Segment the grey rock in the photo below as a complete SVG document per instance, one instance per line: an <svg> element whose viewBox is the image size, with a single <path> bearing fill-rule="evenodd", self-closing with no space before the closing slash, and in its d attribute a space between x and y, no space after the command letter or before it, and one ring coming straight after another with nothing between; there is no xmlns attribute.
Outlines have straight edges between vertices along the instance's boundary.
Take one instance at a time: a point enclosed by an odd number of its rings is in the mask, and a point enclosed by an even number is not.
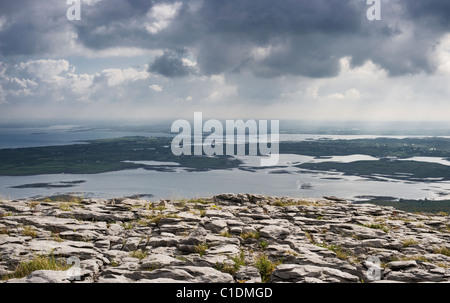
<svg viewBox="0 0 450 303"><path fill-rule="evenodd" d="M258 269L252 266L243 266L236 272L235 277L237 281L243 281L247 283L261 283L262 279Z"/></svg>
<svg viewBox="0 0 450 303"><path fill-rule="evenodd" d="M265 227L261 229L260 228L260 233L261 237L271 239L282 239L286 238L289 234L289 230L286 228L275 225L269 225Z"/></svg>
<svg viewBox="0 0 450 303"><path fill-rule="evenodd" d="M133 280L129 279L122 275L117 275L111 274L106 277L106 276L99 277L97 282L100 283L128 283L132 281Z"/></svg>
<svg viewBox="0 0 450 303"><path fill-rule="evenodd" d="M388 241L383 239L365 239L367 240L362 240L361 243L363 247L369 247L380 248L385 247L389 245Z"/></svg>
<svg viewBox="0 0 450 303"><path fill-rule="evenodd" d="M393 270L398 270L410 267L414 267L417 266L417 262L413 260L409 261L396 261L390 262L386 265Z"/></svg>
<svg viewBox="0 0 450 303"><path fill-rule="evenodd" d="M38 270L31 273L31 274L26 277L19 279L11 279L6 282L8 283L68 283L72 282L68 279L69 276L66 271L58 271L42 270Z"/></svg>
<svg viewBox="0 0 450 303"><path fill-rule="evenodd" d="M144 275L146 279L167 278L177 280L182 280L188 282L215 283L230 283L234 282L233 277L229 274L223 273L217 270L210 267L183 266L182 266L176 267L170 267L159 269L149 272L145 272Z"/></svg>
<svg viewBox="0 0 450 303"><path fill-rule="evenodd" d="M444 231L450 220L450 216L421 215L398 211L392 208L366 204L362 205L318 199L303 200L286 197L269 197L250 194L223 194L204 200L212 203L190 203L166 200L154 202L132 199L85 199L77 206L68 211L62 211L57 203L42 203L31 209L27 201L0 201L0 213L13 215L0 217L0 274L10 273L21 262L31 259L37 254L52 254L58 257L78 257L81 261L81 282L126 283L130 282L149 283L181 282L196 283L245 281L250 282L261 282L261 276L253 265L258 254L265 254L271 261L282 260L271 276L272 282L301 282L308 283L331 282L359 282L359 276L366 282L379 282L366 279L366 272L375 265L373 257L388 265L380 269L383 282L450 282L450 257L438 252L438 248L450 248L450 235ZM243 251L246 263L232 276L216 270L222 264L234 267L233 257L239 256ZM63 281L59 273L39 273L23 278L18 282L53 281ZM177 215L163 218L157 224L149 221L156 213ZM143 260L131 256L131 252L139 249L149 254ZM376 224L380 222L388 227L389 232L360 225ZM26 236L22 234L26 225L36 230L36 236ZM206 244L208 248L201 257L195 250L198 244ZM260 238L243 240L242 233L259 233ZM404 246L404 239L415 239L419 244ZM160 210L150 210L148 205L165 206ZM276 201L294 203L288 206L279 206ZM335 253L339 250L347 251L346 257ZM412 261L390 261L394 260L417 259ZM227 235L219 234L224 231L229 231ZM264 240L269 246L260 245ZM201 215L199 209L206 210Z"/></svg>
<svg viewBox="0 0 450 303"><path fill-rule="evenodd" d="M151 254L146 258L142 260L140 264L140 268L144 270L151 270L168 266L182 265L184 262L178 259L174 258L170 256L159 254Z"/></svg>
<svg viewBox="0 0 450 303"><path fill-rule="evenodd" d="M281 282L279 281L288 282L299 282L304 281L305 278L315 278L324 281L335 282L333 281L342 282L358 282L359 278L356 276L336 269L324 267L309 265L281 264L272 272L271 277L271 281Z"/></svg>
<svg viewBox="0 0 450 303"><path fill-rule="evenodd" d="M205 224L205 228L212 231L214 233L219 233L223 231L227 228L227 221L225 220L218 219L214 219Z"/></svg>
<svg viewBox="0 0 450 303"><path fill-rule="evenodd" d="M145 243L145 241L143 238L131 237L129 239L128 237L122 247L122 250L127 251L134 251L138 250L141 246L141 244Z"/></svg>
<svg viewBox="0 0 450 303"><path fill-rule="evenodd" d="M236 255L240 253L240 249L239 246L231 244L224 244L226 245L222 245L210 248L206 252L207 255L212 255L216 254L223 255Z"/></svg>

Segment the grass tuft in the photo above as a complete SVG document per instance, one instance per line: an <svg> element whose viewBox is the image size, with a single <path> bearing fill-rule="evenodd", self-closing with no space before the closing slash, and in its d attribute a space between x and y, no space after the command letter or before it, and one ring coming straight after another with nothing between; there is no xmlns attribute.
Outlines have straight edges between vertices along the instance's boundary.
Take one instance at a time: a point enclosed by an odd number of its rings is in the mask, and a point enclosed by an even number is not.
<svg viewBox="0 0 450 303"><path fill-rule="evenodd" d="M37 256L32 260L19 263L15 269L14 272L3 276L3 280L7 280L17 278L15 279L19 279L27 276L33 272L39 270L44 270L63 271L68 270L71 266L67 264L64 260L58 260L53 256Z"/></svg>

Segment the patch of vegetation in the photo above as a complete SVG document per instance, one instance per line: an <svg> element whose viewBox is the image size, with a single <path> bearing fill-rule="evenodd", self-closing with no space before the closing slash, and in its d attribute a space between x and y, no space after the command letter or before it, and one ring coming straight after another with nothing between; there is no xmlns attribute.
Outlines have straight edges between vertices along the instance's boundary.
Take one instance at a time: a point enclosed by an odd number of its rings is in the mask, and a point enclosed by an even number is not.
<svg viewBox="0 0 450 303"><path fill-rule="evenodd" d="M241 266L245 266L245 255L243 250L241 250L239 255L237 255L233 257L231 257L231 260L235 263L232 265L230 265L224 262L221 263L217 262L214 268L222 272L232 274L230 275L235 275L238 270L239 270Z"/></svg>
<svg viewBox="0 0 450 303"><path fill-rule="evenodd" d="M228 231L224 231L220 233L220 236L230 238L232 237L231 233Z"/></svg>
<svg viewBox="0 0 450 303"><path fill-rule="evenodd" d="M343 156L360 154L372 156L378 158L394 157L406 159L412 157L431 157L450 158L450 139L439 137L428 137L426 138L405 138L401 139L391 138L360 139L348 140L317 140L280 142L280 153L287 154L294 154L311 156L315 157L336 156Z"/></svg>
<svg viewBox="0 0 450 303"><path fill-rule="evenodd" d="M44 270L63 271L67 270L72 266L66 264L65 260L61 259L62 260L58 260L53 256L36 256L33 260L19 263L15 269L13 273L3 276L3 280L7 280L15 278L22 278L27 276L33 272L39 270Z"/></svg>
<svg viewBox="0 0 450 303"><path fill-rule="evenodd" d="M154 170L167 170L167 167L153 166L136 163L132 161L152 161L175 162L184 167L199 171L215 169L237 168L242 162L230 156L205 157L197 156L175 156L168 148L171 144L172 138L166 137L125 137L121 138L105 139L87 141L83 144L55 146L4 149L0 149L0 176L21 176L47 174L94 174L129 169L140 168Z"/></svg>
<svg viewBox="0 0 450 303"><path fill-rule="evenodd" d="M371 223L373 224L360 224L358 225L374 229L379 229L385 232L386 233L390 232L389 231L387 227L383 224L375 224Z"/></svg>
<svg viewBox="0 0 450 303"><path fill-rule="evenodd" d="M281 261L273 262L264 254L260 254L256 259L254 264L260 273L261 277L263 283L267 283L270 282L270 275L276 267L282 263Z"/></svg>
<svg viewBox="0 0 450 303"><path fill-rule="evenodd" d="M450 258L450 249L446 247L441 247L436 249L435 248L434 253L439 254L443 254L441 255L449 256Z"/></svg>
<svg viewBox="0 0 450 303"><path fill-rule="evenodd" d="M9 235L9 229L7 227L4 227L0 228L0 234Z"/></svg>
<svg viewBox="0 0 450 303"><path fill-rule="evenodd" d="M334 252L338 258L344 260L349 260L351 256L351 255L348 251L344 249L340 246L338 245L322 243L323 244L316 244L316 245L327 249Z"/></svg>
<svg viewBox="0 0 450 303"><path fill-rule="evenodd" d="M28 204L31 209L34 209L41 203L37 201L31 201L29 202L28 203Z"/></svg>
<svg viewBox="0 0 450 303"><path fill-rule="evenodd" d="M373 161L372 160L362 161L357 161L345 163L341 162L332 162L304 163L296 166L300 168L318 171L327 171L340 172L349 175L365 177L380 180L380 176L398 180L410 181L433 182L437 180L444 181L450 180L450 171L447 165L436 163L424 162L405 160L399 160L381 159Z"/></svg>
<svg viewBox="0 0 450 303"><path fill-rule="evenodd" d="M35 238L37 237L37 233L35 229L31 226L24 226L22 231L22 235L27 236L31 236L29 237Z"/></svg>
<svg viewBox="0 0 450 303"><path fill-rule="evenodd" d="M269 244L267 241L260 241L258 244L261 249L263 250L267 249L267 248Z"/></svg>
<svg viewBox="0 0 450 303"><path fill-rule="evenodd" d="M201 258L205 253L208 248L209 248L207 244L205 243L201 243L199 244L194 247L194 251L200 255Z"/></svg>
<svg viewBox="0 0 450 303"><path fill-rule="evenodd" d="M150 216L147 218L150 219L151 223L153 223L157 225L159 225L161 220L167 218L179 218L179 216L175 213L167 214L163 214L161 213L156 215Z"/></svg>
<svg viewBox="0 0 450 303"><path fill-rule="evenodd" d="M58 242L62 242L65 241L61 238L59 233L56 233L52 232L51 235L52 240Z"/></svg>
<svg viewBox="0 0 450 303"><path fill-rule="evenodd" d="M311 244L316 244L316 243L311 233L310 233L306 231L305 230L305 235L308 240Z"/></svg>
<svg viewBox="0 0 450 303"><path fill-rule="evenodd" d="M134 251L130 253L130 256L134 258L138 258L140 260L144 259L148 256L148 252L146 251L144 251L140 249L135 251Z"/></svg>
<svg viewBox="0 0 450 303"><path fill-rule="evenodd" d="M115 267L119 266L119 263L114 259L112 258L108 261L110 261L110 265L113 267Z"/></svg>
<svg viewBox="0 0 450 303"><path fill-rule="evenodd" d="M242 233L241 234L242 239L248 239L250 238L255 239L259 239L260 237L260 232L258 231L248 231L250 232Z"/></svg>
<svg viewBox="0 0 450 303"><path fill-rule="evenodd" d="M64 203L78 204L82 202L83 198L81 197L76 196L68 194L64 194L60 195L54 195L38 199L34 202L41 202L48 203L59 202Z"/></svg>
<svg viewBox="0 0 450 303"><path fill-rule="evenodd" d="M133 229L133 227L134 227L132 222L125 222L127 223L123 223L122 226L124 229L129 230Z"/></svg>
<svg viewBox="0 0 450 303"><path fill-rule="evenodd" d="M402 244L404 248L414 245L416 245L420 243L414 239L406 239L402 241Z"/></svg>
<svg viewBox="0 0 450 303"><path fill-rule="evenodd" d="M62 211L70 211L72 210L71 205L71 204L66 203L62 203L60 204L59 205L59 209Z"/></svg>

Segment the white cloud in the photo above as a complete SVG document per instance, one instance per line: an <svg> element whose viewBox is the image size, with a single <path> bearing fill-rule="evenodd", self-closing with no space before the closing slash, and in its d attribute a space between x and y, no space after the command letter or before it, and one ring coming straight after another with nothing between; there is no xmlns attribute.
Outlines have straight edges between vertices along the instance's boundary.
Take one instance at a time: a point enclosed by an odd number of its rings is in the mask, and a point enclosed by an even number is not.
<svg viewBox="0 0 450 303"><path fill-rule="evenodd" d="M42 59L40 60L31 60L24 63L20 63L18 66L18 69L26 71L33 77L39 78L50 81L54 77L59 75L64 72L68 72L70 65L68 61L63 59L59 60L46 60Z"/></svg>
<svg viewBox="0 0 450 303"><path fill-rule="evenodd" d="M124 82L129 81L133 82L135 81L147 79L150 75L147 71L139 71L133 68L129 68L127 69L106 69L102 71L102 74L106 77L108 85L111 86L115 86Z"/></svg>
<svg viewBox="0 0 450 303"><path fill-rule="evenodd" d="M160 4L153 6L147 14L150 21L145 24L145 27L148 32L152 34L156 34L169 26L171 21L175 18L177 14L182 5L183 4L178 2L171 4Z"/></svg>
<svg viewBox="0 0 450 303"><path fill-rule="evenodd" d="M90 6L93 6L97 3L103 1L101 0L81 0L82 4L86 4Z"/></svg>
<svg viewBox="0 0 450 303"><path fill-rule="evenodd" d="M6 17L2 17L4 16L0 17L0 30L1 32L4 28L7 22L7 21Z"/></svg>
<svg viewBox="0 0 450 303"><path fill-rule="evenodd" d="M443 36L432 55L434 62L437 67L438 72L445 74L450 75L450 33Z"/></svg>
<svg viewBox="0 0 450 303"><path fill-rule="evenodd" d="M163 90L163 89L160 85L154 84L155 85L150 85L149 88L154 91L157 92L162 92Z"/></svg>
<svg viewBox="0 0 450 303"><path fill-rule="evenodd" d="M190 60L186 58L182 58L181 60L184 66L188 67L193 68L197 66L197 63Z"/></svg>

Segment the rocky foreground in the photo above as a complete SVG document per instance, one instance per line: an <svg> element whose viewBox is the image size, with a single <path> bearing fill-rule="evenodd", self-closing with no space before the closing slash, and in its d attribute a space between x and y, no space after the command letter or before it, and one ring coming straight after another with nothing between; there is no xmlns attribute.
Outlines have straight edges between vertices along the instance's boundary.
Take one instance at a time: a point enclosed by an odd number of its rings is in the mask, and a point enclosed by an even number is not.
<svg viewBox="0 0 450 303"><path fill-rule="evenodd" d="M114 282L204 282L208 283L259 282L392 282L450 282L450 218L447 214L431 215L407 213L390 207L381 207L368 204L353 204L333 197L307 200L246 194L222 194L211 198L180 201L163 200L155 202L136 199L86 199L68 202L0 201L0 277L2 282Z"/></svg>

